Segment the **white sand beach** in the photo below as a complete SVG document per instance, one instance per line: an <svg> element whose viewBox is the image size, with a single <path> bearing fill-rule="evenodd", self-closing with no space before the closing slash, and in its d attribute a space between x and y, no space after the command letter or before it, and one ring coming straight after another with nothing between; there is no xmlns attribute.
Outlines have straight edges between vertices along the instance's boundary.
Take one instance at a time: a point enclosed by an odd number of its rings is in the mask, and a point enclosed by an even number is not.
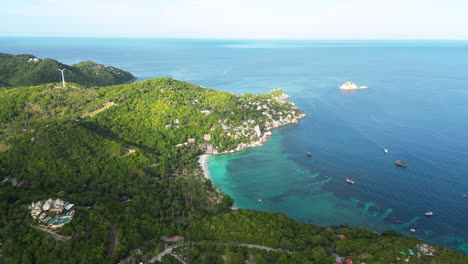
<svg viewBox="0 0 468 264"><path fill-rule="evenodd" d="M211 180L211 178L208 167L207 163L208 161L209 154L203 154L199 156L199 161L200 165L202 168L204 175L205 178Z"/></svg>

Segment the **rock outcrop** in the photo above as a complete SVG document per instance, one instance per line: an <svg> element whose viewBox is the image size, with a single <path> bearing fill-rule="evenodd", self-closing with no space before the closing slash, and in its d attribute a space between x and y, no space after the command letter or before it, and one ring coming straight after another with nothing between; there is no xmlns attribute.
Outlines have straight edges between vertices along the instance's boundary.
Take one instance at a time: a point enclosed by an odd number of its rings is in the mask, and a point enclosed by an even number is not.
<svg viewBox="0 0 468 264"><path fill-rule="evenodd" d="M366 89L369 87L365 86L362 86L358 87L355 83L349 82L345 82L342 86L338 87L342 90L351 90L362 89Z"/></svg>

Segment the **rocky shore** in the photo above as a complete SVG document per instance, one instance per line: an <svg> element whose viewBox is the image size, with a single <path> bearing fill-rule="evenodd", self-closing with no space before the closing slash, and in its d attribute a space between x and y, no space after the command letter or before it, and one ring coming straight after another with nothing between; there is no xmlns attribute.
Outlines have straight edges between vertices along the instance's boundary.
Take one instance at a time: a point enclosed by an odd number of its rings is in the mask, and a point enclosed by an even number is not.
<svg viewBox="0 0 468 264"><path fill-rule="evenodd" d="M238 144L238 146L234 149L228 150L221 152L216 151L218 150L213 150L213 155L217 155L237 152L243 150L247 148L259 146L266 142L268 138L272 133L270 130L276 128L290 124L298 123L299 119L303 118L307 115L300 112L297 108L294 103L283 100L292 97L281 91L281 93L272 97L272 103L287 104L291 105L292 110L288 111L278 112L271 112L269 105L261 105L257 106L257 110L262 109L268 110L261 113L266 116L266 121L262 125L264 131L261 131L260 125L256 125L254 128L254 131L258 139ZM270 93L274 93L278 90L274 90ZM247 123L251 122L251 120L246 120Z"/></svg>
<svg viewBox="0 0 468 264"><path fill-rule="evenodd" d="M268 137L272 135L272 129L291 124L298 123L300 119L306 117L306 114L300 112L297 108L294 103L284 100L291 97L277 88L268 94L272 96L266 102L261 104L258 102L248 102L249 106L258 111L263 111L262 114L264 117L261 123L254 120L244 120L242 130L235 133L233 131L225 133L223 136L237 137L240 133L245 136L252 135L248 137L244 137L245 142L238 144L236 148L220 152L215 149L210 153L206 153L199 156L199 163L203 171L205 179L211 179L208 167L208 159L210 155L218 155L238 152L248 148L260 146L268 140ZM274 110L274 105L285 105L286 103L288 110L278 111Z"/></svg>

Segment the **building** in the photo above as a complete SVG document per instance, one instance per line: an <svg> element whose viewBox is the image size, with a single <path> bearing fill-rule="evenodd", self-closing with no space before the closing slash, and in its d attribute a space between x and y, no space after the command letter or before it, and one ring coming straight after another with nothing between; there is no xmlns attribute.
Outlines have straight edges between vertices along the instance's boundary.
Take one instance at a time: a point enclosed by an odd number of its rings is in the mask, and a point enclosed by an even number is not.
<svg viewBox="0 0 468 264"><path fill-rule="evenodd" d="M28 61L28 63L33 62L37 62L41 61L37 58L29 58Z"/></svg>
<svg viewBox="0 0 468 264"><path fill-rule="evenodd" d="M162 240L167 243L168 242L173 243L177 243L183 241L185 238L182 236L177 235L175 236L168 237L166 236L162 236L161 239Z"/></svg>
<svg viewBox="0 0 468 264"><path fill-rule="evenodd" d="M206 148L205 152L209 154L212 154L213 152L213 145L211 144L206 144Z"/></svg>
<svg viewBox="0 0 468 264"><path fill-rule="evenodd" d="M47 200L41 200L35 203L33 202L30 206L31 211L31 215L34 219L39 215L44 212L50 211L53 212L60 213L64 210L68 210L74 206L74 204L71 204L61 199L54 199L50 198Z"/></svg>
<svg viewBox="0 0 468 264"><path fill-rule="evenodd" d="M40 214L41 214L43 210L42 209L42 201L38 201L37 203L32 203L31 206L32 210L31 208L31 214L34 219Z"/></svg>

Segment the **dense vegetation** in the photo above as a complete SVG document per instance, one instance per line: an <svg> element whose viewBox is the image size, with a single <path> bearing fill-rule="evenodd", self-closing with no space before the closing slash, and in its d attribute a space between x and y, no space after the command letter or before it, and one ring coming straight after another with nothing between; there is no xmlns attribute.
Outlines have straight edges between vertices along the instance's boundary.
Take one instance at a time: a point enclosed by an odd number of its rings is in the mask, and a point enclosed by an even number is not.
<svg viewBox="0 0 468 264"><path fill-rule="evenodd" d="M292 220L281 214L229 209L233 201L227 196L221 196L203 176L197 158L210 143L219 151L234 149L241 143L259 139L253 127L264 133L272 122L291 119L284 114L299 114L291 104L275 99L283 93L278 91L265 95L235 95L165 78L124 85L85 88L77 84L62 88L50 83L37 86L0 89L0 182L7 175L25 183L21 186L13 186L8 180L0 184L0 238L2 242L3 257L6 263L115 263L129 256L131 260L149 260L164 248L159 236L184 235L187 241L175 249L176 255L190 263L296 263L331 263L335 260L334 253L368 263L405 263L405 257L412 263L467 263L467 257L456 251L434 247L436 256L406 257L399 252L410 248L414 250L421 241L405 238L395 232L385 232L379 235L366 228L330 227L318 227ZM66 199L74 204L77 212L74 220L55 232L65 237L63 241L35 228L27 206L32 202L50 197ZM167 255L162 259L167 263L179 263L175 257ZM262 245L274 249L248 248L244 244ZM344 234L348 238L340 239L336 234ZM206 141L205 134L212 138Z"/></svg>
<svg viewBox="0 0 468 264"><path fill-rule="evenodd" d="M36 85L51 83L57 83L62 81L61 73L57 69L66 69L64 72L66 82L70 82L77 83L83 86L104 86L127 83L135 78L131 73L109 66L100 65L90 61L83 62L70 66L61 63L55 60L49 58L41 60L30 54L12 55L0 53L0 87L12 87Z"/></svg>

